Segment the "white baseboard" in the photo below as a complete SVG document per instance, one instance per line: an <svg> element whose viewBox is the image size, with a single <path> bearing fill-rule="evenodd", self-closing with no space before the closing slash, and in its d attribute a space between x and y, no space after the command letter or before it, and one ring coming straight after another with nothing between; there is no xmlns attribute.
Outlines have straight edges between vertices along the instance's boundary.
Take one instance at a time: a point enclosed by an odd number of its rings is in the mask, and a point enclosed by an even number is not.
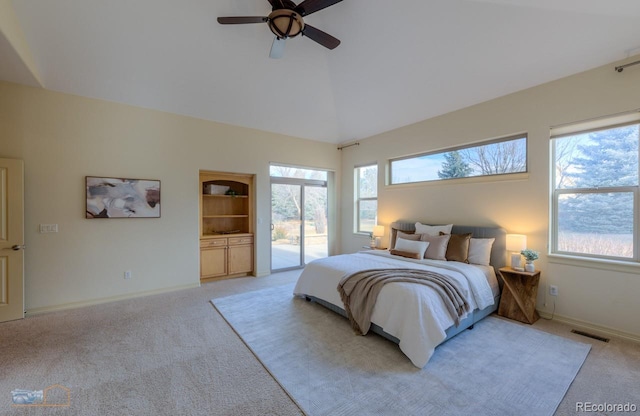
<svg viewBox="0 0 640 416"><path fill-rule="evenodd" d="M200 282L149 291L139 292L103 298L94 299L87 301L75 302L52 306L28 309L25 312L25 317L33 316L41 314L95 305L117 301L171 292L187 289L200 287Z"/></svg>
<svg viewBox="0 0 640 416"><path fill-rule="evenodd" d="M566 324L575 328L588 331L600 336L620 338L640 343L640 335L630 333L607 327L576 319L556 314L553 314L553 320ZM546 319L551 319L552 317L550 313L538 310L540 316Z"/></svg>

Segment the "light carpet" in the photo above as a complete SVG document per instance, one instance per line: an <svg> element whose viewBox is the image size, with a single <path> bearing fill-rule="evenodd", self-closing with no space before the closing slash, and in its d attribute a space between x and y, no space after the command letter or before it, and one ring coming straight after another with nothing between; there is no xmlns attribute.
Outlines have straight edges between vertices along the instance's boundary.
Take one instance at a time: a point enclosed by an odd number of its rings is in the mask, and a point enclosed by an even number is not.
<svg viewBox="0 0 640 416"><path fill-rule="evenodd" d="M438 347L428 364L422 369L415 368L397 345L374 334L355 337L346 319L317 304L292 296L293 284L281 286L215 299L212 303L250 348L295 400L311 415L553 415L588 355L591 346L546 333L518 323L491 316L476 324L475 329L466 331Z"/></svg>
<svg viewBox="0 0 640 416"><path fill-rule="evenodd" d="M0 416L28 415L133 416L266 416L300 416L302 412L273 378L253 356L209 303L214 287L208 286L44 314L0 324ZM70 389L70 405L59 407L13 407L11 392L16 389L41 390L56 384Z"/></svg>

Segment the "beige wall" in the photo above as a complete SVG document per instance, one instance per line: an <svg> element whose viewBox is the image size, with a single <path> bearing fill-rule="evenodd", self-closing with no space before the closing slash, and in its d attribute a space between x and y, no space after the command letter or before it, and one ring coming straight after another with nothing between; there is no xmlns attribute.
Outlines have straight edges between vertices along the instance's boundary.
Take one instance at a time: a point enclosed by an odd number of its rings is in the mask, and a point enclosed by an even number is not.
<svg viewBox="0 0 640 416"><path fill-rule="evenodd" d="M269 162L308 166L338 171L340 156L336 146L102 101L89 99L6 83L0 83L0 157L24 159L25 169L26 306L29 311L36 312L86 302L195 285L199 283L198 224L198 173L200 169L257 174L257 250L257 273L262 276L270 272L270 205ZM132 219L88 220L84 218L84 179L86 175L155 179L162 180L162 217L158 219ZM38 224L58 223L60 232L53 234L38 234ZM123 280L124 270L132 270L132 280ZM334 206L330 214L338 218Z"/></svg>
<svg viewBox="0 0 640 416"><path fill-rule="evenodd" d="M198 169L253 173L257 175L257 233L257 271L260 276L269 272L269 231L270 197L268 169L269 161L336 170L338 197L333 199L333 216L339 223L332 229L345 253L358 250L368 239L353 234L353 166L376 161L380 163L380 181L383 185L387 159L522 132L529 134L529 174L520 179L499 182L443 183L392 188L381 185L379 196L379 223L386 225L398 219L418 219L435 223L452 222L471 225L499 225L511 232L527 233L530 247L546 253L549 217L549 126L640 108L640 70L630 68L622 73L614 72L613 64L359 141L360 145L337 151L335 146L180 116L0 82L0 156L25 160L26 190L26 300L28 310L35 311L198 284ZM640 305L634 297L640 292L640 273L619 271L551 261L544 253L536 264L542 271L542 283L538 298L538 309L550 313L554 299L546 295L548 283L558 285L560 293L555 308L556 317L613 333L640 337ZM84 220L84 175L122 176L162 180L162 219ZM38 234L40 223L58 223L60 230L58 234ZM123 271L132 269L133 279L123 280Z"/></svg>
<svg viewBox="0 0 640 416"><path fill-rule="evenodd" d="M530 248L546 253L549 222L549 126L597 117L640 108L640 69L629 68L622 73L614 72L614 63L596 69L362 140L359 145L343 150L342 168L344 173L342 193L343 222L342 233L342 247L345 252L357 251L367 239L353 234L353 169L355 165L378 161L380 169L379 180L384 185L386 163L389 158L419 153L527 131L529 138L529 174L516 180L445 183L396 187L379 186L379 223L385 225L397 220L421 220L433 223L455 223L467 225L498 225L512 232L527 234ZM559 289L555 311L556 316L576 324L640 338L640 303L636 300L640 289L640 267L630 272L597 269L587 262L574 265L551 261L544 253L536 263L542 271L542 280L538 298L538 308L549 313L553 311L553 297L547 296L548 284L558 285Z"/></svg>

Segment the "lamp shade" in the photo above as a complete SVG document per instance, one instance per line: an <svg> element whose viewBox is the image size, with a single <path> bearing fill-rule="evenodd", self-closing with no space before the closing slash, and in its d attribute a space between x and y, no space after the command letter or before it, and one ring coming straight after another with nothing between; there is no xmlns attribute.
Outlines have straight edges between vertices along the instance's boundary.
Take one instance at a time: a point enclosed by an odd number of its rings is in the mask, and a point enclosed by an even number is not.
<svg viewBox="0 0 640 416"><path fill-rule="evenodd" d="M526 235L518 234L506 234L506 247L507 251L514 252L518 252L518 253L526 248L527 240Z"/></svg>
<svg viewBox="0 0 640 416"><path fill-rule="evenodd" d="M373 237L380 237L384 236L385 232L384 226L380 225L376 225L375 227L374 225L373 231L372 233Z"/></svg>

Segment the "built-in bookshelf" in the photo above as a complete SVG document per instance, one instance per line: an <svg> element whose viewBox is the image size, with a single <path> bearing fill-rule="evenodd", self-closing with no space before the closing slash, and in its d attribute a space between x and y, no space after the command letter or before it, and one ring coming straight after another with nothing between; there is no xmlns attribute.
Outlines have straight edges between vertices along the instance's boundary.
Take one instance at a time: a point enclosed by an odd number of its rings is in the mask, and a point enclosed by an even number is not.
<svg viewBox="0 0 640 416"><path fill-rule="evenodd" d="M200 261L201 279L206 280L240 276L244 276L252 273L254 269L253 260L254 256L253 231L253 207L252 198L254 175L219 172L201 171L200 176Z"/></svg>

